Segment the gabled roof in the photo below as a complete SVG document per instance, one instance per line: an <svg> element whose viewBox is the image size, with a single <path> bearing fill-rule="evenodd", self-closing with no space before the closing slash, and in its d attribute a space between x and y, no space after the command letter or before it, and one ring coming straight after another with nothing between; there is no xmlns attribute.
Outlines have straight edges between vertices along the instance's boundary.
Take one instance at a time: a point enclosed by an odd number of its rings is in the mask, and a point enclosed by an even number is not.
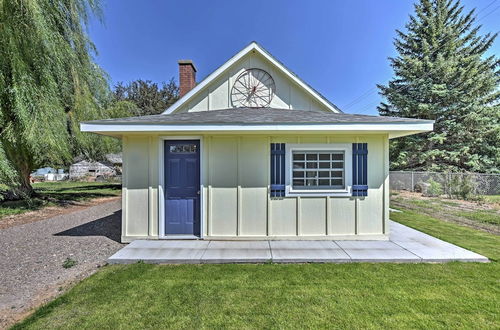
<svg viewBox="0 0 500 330"><path fill-rule="evenodd" d="M247 46L227 61L221 66L209 75L192 89L162 113L165 114L170 114L176 111L181 105L190 100L208 85L217 78L235 63L250 52L254 51L260 54L275 66L275 67L289 78L300 86L319 102L325 106L333 112L342 112L339 108L306 83L273 56L255 41L253 41Z"/></svg>
<svg viewBox="0 0 500 330"><path fill-rule="evenodd" d="M277 133L290 132L294 133L303 132L317 132L384 133L388 133L391 138L429 131L433 129L433 121L407 118L386 117L300 110L265 108L232 108L230 109L195 112L188 112L124 118L100 120L81 123L81 130L85 132L93 132L108 135L119 136L126 133L163 132L224 132L233 133L270 131Z"/></svg>
<svg viewBox="0 0 500 330"><path fill-rule="evenodd" d="M132 117L112 119L96 120L82 124L100 124L104 125L123 124L150 124L173 125L253 125L272 124L276 125L299 124L333 124L376 123L380 124L389 123L431 123L433 121L409 118L377 116L339 113L333 113L305 110L277 109L272 108L233 108L229 109L195 112L189 112Z"/></svg>

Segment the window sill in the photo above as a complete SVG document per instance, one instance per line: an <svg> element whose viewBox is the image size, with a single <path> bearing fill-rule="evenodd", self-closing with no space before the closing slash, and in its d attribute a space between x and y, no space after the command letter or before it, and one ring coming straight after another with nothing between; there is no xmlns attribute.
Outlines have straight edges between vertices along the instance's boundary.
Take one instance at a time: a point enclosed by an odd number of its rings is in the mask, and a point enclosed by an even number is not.
<svg viewBox="0 0 500 330"><path fill-rule="evenodd" d="M343 190L294 190L290 189L290 190L286 189L285 197L325 197L329 196L334 197L351 197L353 193L349 190L351 189Z"/></svg>

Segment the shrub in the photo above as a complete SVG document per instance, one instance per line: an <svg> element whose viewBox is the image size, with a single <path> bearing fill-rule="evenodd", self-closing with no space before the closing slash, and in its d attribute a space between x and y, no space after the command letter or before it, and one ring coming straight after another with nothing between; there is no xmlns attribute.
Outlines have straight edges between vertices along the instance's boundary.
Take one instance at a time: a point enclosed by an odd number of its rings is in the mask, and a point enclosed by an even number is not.
<svg viewBox="0 0 500 330"><path fill-rule="evenodd" d="M447 193L450 198L454 198L466 200L470 199L474 196L475 192L475 186L470 175L466 173L461 174L453 174L451 178L448 183L448 189Z"/></svg>
<svg viewBox="0 0 500 330"><path fill-rule="evenodd" d="M462 175L458 191L459 197L465 200L470 199L474 192L474 185L469 175Z"/></svg>
<svg viewBox="0 0 500 330"><path fill-rule="evenodd" d="M428 196L432 196L435 197L439 196L443 194L443 190L442 186L439 182L435 181L431 178L428 182L429 186L427 190L427 192Z"/></svg>

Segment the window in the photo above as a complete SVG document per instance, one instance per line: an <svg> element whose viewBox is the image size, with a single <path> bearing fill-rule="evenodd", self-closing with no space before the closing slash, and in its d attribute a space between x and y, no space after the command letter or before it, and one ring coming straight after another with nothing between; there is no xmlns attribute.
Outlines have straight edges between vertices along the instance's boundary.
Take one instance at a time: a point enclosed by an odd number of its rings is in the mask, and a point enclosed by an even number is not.
<svg viewBox="0 0 500 330"><path fill-rule="evenodd" d="M308 144L302 143L300 144L286 144L285 149L285 176L286 180L285 185L285 196L302 196L306 197L339 196L350 196L352 191L352 143L336 143Z"/></svg>
<svg viewBox="0 0 500 330"><path fill-rule="evenodd" d="M317 151L301 150L292 152L292 188L298 190L304 189L321 190L326 190L345 189L345 152L341 150L339 151Z"/></svg>
<svg viewBox="0 0 500 330"><path fill-rule="evenodd" d="M197 150L197 145L195 144L184 144L182 145L171 145L169 149L170 152L173 153L195 153Z"/></svg>

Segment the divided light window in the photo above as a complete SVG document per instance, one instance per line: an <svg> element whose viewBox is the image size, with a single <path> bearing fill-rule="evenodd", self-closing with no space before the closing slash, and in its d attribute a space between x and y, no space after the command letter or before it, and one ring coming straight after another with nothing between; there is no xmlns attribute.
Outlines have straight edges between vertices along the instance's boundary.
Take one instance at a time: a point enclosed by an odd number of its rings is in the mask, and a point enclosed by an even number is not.
<svg viewBox="0 0 500 330"><path fill-rule="evenodd" d="M293 189L345 189L345 156L344 151L292 151L292 158L293 162L292 169L292 173Z"/></svg>

